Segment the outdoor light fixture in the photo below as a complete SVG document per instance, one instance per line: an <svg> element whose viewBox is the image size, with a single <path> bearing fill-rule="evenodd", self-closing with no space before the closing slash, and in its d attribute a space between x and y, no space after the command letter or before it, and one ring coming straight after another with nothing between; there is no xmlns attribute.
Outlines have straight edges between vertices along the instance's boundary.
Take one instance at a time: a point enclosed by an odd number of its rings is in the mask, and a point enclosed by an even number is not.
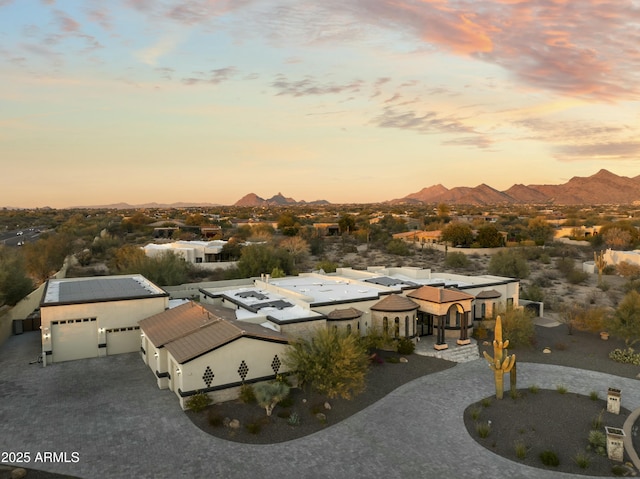
<svg viewBox="0 0 640 479"><path fill-rule="evenodd" d="M177 368L176 371L175 371L177 375L180 375L182 372L180 368Z"/></svg>
<svg viewBox="0 0 640 479"><path fill-rule="evenodd" d="M104 333L105 332L105 328L98 328L98 332L100 333Z"/></svg>
<svg viewBox="0 0 640 479"><path fill-rule="evenodd" d="M155 356L157 358L159 355L156 351L154 354L154 358Z"/></svg>

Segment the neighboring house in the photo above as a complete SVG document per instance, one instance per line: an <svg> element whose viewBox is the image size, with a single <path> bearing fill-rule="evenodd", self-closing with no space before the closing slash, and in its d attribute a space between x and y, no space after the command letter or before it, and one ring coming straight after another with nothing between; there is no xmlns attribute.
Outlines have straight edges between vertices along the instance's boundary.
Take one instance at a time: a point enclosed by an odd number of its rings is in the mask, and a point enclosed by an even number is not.
<svg viewBox="0 0 640 479"><path fill-rule="evenodd" d="M163 254L169 251L180 256L188 262L199 268L206 269L227 268L235 265L235 262L226 262L222 261L222 251L227 242L222 240L215 240L211 241L178 241L170 243L154 244L148 244L142 248L148 257L155 257Z"/></svg>
<svg viewBox="0 0 640 479"><path fill-rule="evenodd" d="M393 239L400 239L410 243L421 244L419 245L430 244L435 244L440 242L441 238L441 230L429 231L419 230L411 231L393 234Z"/></svg>
<svg viewBox="0 0 640 479"><path fill-rule="evenodd" d="M43 364L123 353L138 351L140 346L139 320L163 311L168 308L169 294L140 275L121 275L97 277L58 279L50 279L47 284L40 304Z"/></svg>
<svg viewBox="0 0 640 479"><path fill-rule="evenodd" d="M141 354L144 361L154 373L160 389L168 388L178 396L181 407L185 409L188 398L200 392L207 393L214 401L219 402L236 398L242 385L275 379L276 375L289 371L283 362L289 338L282 333L260 325L239 321L234 318L233 310L189 302L182 305L147 318L140 321Z"/></svg>

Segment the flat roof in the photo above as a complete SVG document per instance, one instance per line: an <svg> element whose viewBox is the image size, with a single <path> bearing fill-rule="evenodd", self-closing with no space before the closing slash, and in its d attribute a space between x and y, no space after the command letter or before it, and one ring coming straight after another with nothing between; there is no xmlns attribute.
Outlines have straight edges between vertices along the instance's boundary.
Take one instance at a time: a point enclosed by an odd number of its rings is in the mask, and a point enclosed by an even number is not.
<svg viewBox="0 0 640 479"><path fill-rule="evenodd" d="M141 275L119 275L113 276L78 278L52 279L48 281L41 304L42 306L62 304L72 304L148 298L170 296L166 291L152 283Z"/></svg>
<svg viewBox="0 0 640 479"><path fill-rule="evenodd" d="M255 287L244 287L240 288L226 290L213 294L225 298L243 309L236 310L237 319L249 319L261 316L272 318L278 323L297 322L303 320L318 319L322 319L324 315L297 304L285 296L266 290Z"/></svg>
<svg viewBox="0 0 640 479"><path fill-rule="evenodd" d="M282 289L290 291L296 294L306 296L311 307L326 304L355 301L374 300L379 298L380 294L387 294L396 289L391 286L379 286L369 285L359 281L344 279L338 277L335 279L319 275L292 277L277 279L271 279L270 284Z"/></svg>

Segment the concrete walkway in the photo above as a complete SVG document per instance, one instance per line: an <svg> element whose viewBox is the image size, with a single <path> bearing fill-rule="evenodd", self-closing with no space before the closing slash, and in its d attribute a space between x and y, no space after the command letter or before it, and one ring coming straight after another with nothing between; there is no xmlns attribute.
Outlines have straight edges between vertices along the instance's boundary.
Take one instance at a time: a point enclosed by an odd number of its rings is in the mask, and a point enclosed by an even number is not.
<svg viewBox="0 0 640 479"><path fill-rule="evenodd" d="M229 442L210 436L193 426L181 410L174 393L156 388L152 375L136 353L56 364L45 368L38 364L28 364L39 353L37 332L11 337L0 350L0 452L30 452L31 462L22 466L79 476L85 479L102 478L252 478L258 476L262 479L289 477L308 478L465 478L508 477L539 479L576 476L527 467L493 454L474 441L465 430L462 411L471 403L494 393L485 360L472 361L416 380L401 387L380 401L348 419L313 435L286 443L267 445L248 445ZM588 395L593 390L605 392L611 386L622 390L622 406L631 410L640 408L640 381L595 372L542 364L522 363L518 367L519 384L551 389L562 383L572 392ZM77 454L78 462L34 462L38 452L66 453L69 461Z"/></svg>

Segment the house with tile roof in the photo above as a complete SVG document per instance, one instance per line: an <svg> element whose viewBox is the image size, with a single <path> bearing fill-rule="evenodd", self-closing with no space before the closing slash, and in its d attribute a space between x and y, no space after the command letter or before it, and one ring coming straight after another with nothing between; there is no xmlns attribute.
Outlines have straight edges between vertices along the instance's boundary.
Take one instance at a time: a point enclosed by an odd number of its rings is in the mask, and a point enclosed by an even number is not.
<svg viewBox="0 0 640 479"><path fill-rule="evenodd" d="M207 393L216 403L237 398L241 385L276 379L277 375L289 371L283 361L290 340L285 334L262 325L233 319L232 314L214 306L202 305L191 301L139 321L142 359L153 372L159 388L172 390L177 396L183 409L188 398L200 392Z"/></svg>

